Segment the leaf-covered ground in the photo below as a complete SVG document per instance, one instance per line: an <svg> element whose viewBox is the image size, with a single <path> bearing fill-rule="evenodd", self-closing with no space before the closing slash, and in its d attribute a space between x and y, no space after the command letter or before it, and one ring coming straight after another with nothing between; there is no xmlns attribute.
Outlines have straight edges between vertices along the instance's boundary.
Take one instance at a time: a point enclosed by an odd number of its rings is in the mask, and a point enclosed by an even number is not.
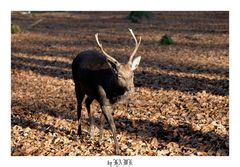
<svg viewBox="0 0 240 167"><path fill-rule="evenodd" d="M99 37L108 53L112 55L121 62L125 62L135 46L128 29L132 28L137 36L142 35L142 43L137 54L143 57L141 63L135 74L135 81L136 91L131 95L126 103L119 103L114 106L114 118L117 129L121 155L149 155L153 156L168 155L229 155L229 149L229 48L229 24L228 12L155 12L150 20L144 19L139 23L132 23L126 19L128 12L36 12L29 15L23 15L13 11L12 16L12 22L20 25L23 32L12 34L11 40L12 48L11 63L12 67L11 74L12 83L11 92L12 97L11 126L11 155L114 155L114 144L109 125L105 125L103 145L98 144L100 111L98 105L95 101L92 106L95 119L95 136L90 140L89 133L89 123L86 108L83 107L82 117L83 127L83 141L77 135L76 101L71 73L71 63L74 57L81 51L91 49L98 50L94 37L94 33L99 33ZM166 34L172 38L174 44L165 46L159 44L160 38Z"/></svg>

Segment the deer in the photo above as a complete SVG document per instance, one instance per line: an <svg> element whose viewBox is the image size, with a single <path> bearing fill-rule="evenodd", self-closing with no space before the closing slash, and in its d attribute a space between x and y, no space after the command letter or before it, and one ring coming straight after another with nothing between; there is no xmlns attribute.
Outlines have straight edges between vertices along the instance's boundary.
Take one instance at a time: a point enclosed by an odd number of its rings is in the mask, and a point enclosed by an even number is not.
<svg viewBox="0 0 240 167"><path fill-rule="evenodd" d="M112 114L113 110L112 105L122 100L127 98L134 90L134 71L138 66L142 56L134 57L141 43L141 35L138 41L131 28L128 28L135 42L135 48L129 58L127 63L121 63L111 56L104 50L103 45L99 41L98 37L98 33L95 34L95 38L98 46L102 53L94 50L88 50L80 52L73 60L72 65L72 73L73 79L75 86L75 92L77 100L77 112L78 128L77 135L82 137L81 121L81 117L82 103L85 96L85 103L90 123L90 137L92 138L94 131L94 124L93 115L90 109L91 103L95 100L99 103L101 110L99 143L102 143L103 133L103 128L106 120L110 126L114 141L115 147L115 153L118 154L120 153L116 133L116 128Z"/></svg>

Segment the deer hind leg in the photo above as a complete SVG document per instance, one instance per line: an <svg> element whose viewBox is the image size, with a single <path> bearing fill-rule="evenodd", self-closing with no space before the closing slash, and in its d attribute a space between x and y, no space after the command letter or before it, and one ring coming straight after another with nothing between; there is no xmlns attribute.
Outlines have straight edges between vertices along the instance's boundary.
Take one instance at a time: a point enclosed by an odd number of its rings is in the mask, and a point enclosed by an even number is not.
<svg viewBox="0 0 240 167"><path fill-rule="evenodd" d="M91 111L91 107L90 106L94 99L88 96L85 102L89 118L90 124L90 137L92 138L94 134L94 122L93 115Z"/></svg>
<svg viewBox="0 0 240 167"><path fill-rule="evenodd" d="M78 134L81 138L82 137L81 122L81 117L82 103L83 99L85 95L85 94L81 92L82 91L78 89L78 86L75 86L75 90L77 99L77 112L78 126Z"/></svg>

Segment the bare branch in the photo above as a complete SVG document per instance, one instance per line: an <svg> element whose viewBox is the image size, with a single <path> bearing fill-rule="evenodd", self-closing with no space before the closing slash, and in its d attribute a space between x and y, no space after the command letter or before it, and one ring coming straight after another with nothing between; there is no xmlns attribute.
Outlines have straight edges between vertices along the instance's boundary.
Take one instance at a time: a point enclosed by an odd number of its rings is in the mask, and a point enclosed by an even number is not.
<svg viewBox="0 0 240 167"><path fill-rule="evenodd" d="M28 28L31 28L35 26L44 20L42 19L40 19L36 21L35 22L28 26Z"/></svg>

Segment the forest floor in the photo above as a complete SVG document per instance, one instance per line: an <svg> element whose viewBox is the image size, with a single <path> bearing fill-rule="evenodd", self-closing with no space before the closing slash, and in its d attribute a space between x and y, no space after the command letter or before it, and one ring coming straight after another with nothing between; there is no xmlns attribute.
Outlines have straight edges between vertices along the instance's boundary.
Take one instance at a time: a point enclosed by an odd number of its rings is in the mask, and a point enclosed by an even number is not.
<svg viewBox="0 0 240 167"><path fill-rule="evenodd" d="M143 20L139 23L133 23L126 18L129 12L37 12L27 15L23 15L17 12L12 12L12 22L21 25L22 32L11 35L11 46L12 50L11 63L11 155L114 155L114 143L109 125L105 124L103 144L98 144L100 112L98 103L93 102L92 108L94 112L95 126L95 136L90 140L89 133L89 122L85 106L83 107L82 116L83 141L77 135L76 101L71 72L71 62L78 53L85 50L99 50L95 40L94 34L99 32L99 37L107 52L121 62L126 62L134 47L134 42L127 28L132 28L137 37L142 36L142 42L137 53L142 59L139 67L135 73L135 81L136 90L129 98L128 103L117 103L114 107L114 116L121 155L149 155L153 156L168 155L217 155L224 156L229 155L229 17L228 12L154 12L152 18ZM174 44L168 45L160 45L159 41L165 33L173 38ZM35 22L41 19L40 23L30 26Z"/></svg>

